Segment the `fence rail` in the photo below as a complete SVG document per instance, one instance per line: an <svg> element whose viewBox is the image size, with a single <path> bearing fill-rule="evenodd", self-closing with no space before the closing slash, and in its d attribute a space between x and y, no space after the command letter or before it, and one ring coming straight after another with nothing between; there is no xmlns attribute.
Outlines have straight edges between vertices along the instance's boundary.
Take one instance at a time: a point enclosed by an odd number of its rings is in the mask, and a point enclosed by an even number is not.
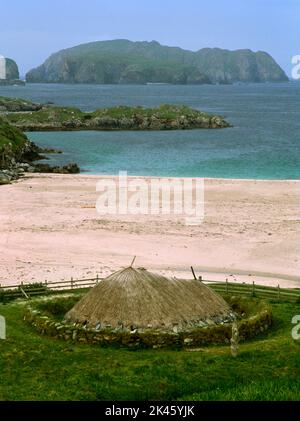
<svg viewBox="0 0 300 421"><path fill-rule="evenodd" d="M227 282L222 282L206 281L203 282L214 282L211 286L215 291L223 293L232 294L238 294L249 295L261 298L272 299L276 299L279 301L300 301L300 289L286 289L281 288L279 283L277 287L268 286L257 284L254 282L251 284L231 282L225 281Z"/></svg>
<svg viewBox="0 0 300 421"><path fill-rule="evenodd" d="M22 283L20 284L0 286L0 302L2 297L8 299L21 297L29 299L34 296L49 294L58 293L90 288L94 286L103 279L97 275L95 278L75 279L51 282L46 281L41 283L31 284ZM277 287L265 286L254 282L251 284L232 282L228 281L224 282L202 279L200 276L198 280L211 285L209 286L217 292L229 294L238 294L254 296L261 298L274 299L286 301L300 301L300 289L287 289L281 288L279 284Z"/></svg>
<svg viewBox="0 0 300 421"><path fill-rule="evenodd" d="M23 297L27 295L28 299L33 296L49 294L54 293L65 292L82 289L86 289L94 286L103 279L96 276L95 278L77 279L76 280L72 278L69 280L50 282L45 281L41 283L31 284L22 283L20 284L0 286L0 301L1 299L1 295L6 299Z"/></svg>

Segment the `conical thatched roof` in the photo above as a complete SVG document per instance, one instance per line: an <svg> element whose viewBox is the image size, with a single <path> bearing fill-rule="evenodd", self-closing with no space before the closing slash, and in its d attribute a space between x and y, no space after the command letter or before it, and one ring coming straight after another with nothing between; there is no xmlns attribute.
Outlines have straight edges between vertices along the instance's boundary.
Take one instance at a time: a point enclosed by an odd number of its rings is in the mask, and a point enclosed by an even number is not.
<svg viewBox="0 0 300 421"><path fill-rule="evenodd" d="M114 273L99 283L82 298L66 315L66 320L79 323L88 323L89 327L95 326L130 329L144 329L148 328L170 330L182 330L189 327L218 323L233 319L234 315L230 307L221 297L200 281L196 280L170 279L142 269L129 268Z"/></svg>

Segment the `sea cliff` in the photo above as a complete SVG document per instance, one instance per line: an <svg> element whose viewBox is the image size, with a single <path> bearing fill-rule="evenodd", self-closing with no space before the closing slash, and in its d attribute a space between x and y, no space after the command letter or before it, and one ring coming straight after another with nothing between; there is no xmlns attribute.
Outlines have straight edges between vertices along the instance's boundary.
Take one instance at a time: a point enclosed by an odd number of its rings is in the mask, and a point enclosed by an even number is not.
<svg viewBox="0 0 300 421"><path fill-rule="evenodd" d="M204 48L194 52L176 47L171 47L162 45L156 41L148 42L133 42L128 40L121 39L117 40L94 42L80 45L60 51L50 56L43 64L27 73L26 80L31 83L81 83L104 84L141 84L152 83L189 84L229 84L239 82L282 82L288 80L287 76L273 58L267 52L261 51L254 52L248 49L242 49L233 51L217 48Z"/></svg>

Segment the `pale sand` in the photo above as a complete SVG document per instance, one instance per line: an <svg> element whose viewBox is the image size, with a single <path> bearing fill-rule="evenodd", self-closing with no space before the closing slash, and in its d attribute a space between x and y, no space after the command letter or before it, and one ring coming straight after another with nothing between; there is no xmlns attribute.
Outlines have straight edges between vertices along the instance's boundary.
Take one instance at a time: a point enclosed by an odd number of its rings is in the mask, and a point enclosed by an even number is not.
<svg viewBox="0 0 300 421"><path fill-rule="evenodd" d="M129 265L133 256L137 255L136 265L168 275L191 277L189 269L192 264L198 275L217 280L234 279L247 282L256 282L287 287L300 287L300 181L265 181L205 179L205 220L200 226L186 226L182 218L174 215L166 216L131 215L125 216L101 216L96 212L95 203L99 195L96 191L96 182L103 177L80 175L30 175L12 185L0 186L0 284L13 284L21 282L55 281L64 279L94 277L97 273L103 277L118 269Z"/></svg>

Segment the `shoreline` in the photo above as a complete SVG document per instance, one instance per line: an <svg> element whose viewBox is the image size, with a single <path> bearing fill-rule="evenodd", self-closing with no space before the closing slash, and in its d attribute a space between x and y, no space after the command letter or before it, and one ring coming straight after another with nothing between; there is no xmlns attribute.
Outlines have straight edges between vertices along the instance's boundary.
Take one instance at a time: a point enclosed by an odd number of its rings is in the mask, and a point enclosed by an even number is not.
<svg viewBox="0 0 300 421"><path fill-rule="evenodd" d="M0 264L0 284L5 285L20 283L51 281L86 278L93 276L105 277L115 270L129 265L133 256L137 255L136 264L166 275L191 278L190 266L194 267L196 274L214 280L225 281L227 277L231 282L235 277L238 282L252 282L288 288L300 287L300 262L299 253L300 235L298 227L300 219L300 180L264 180L205 178L205 218L203 223L197 226L185 226L177 215L99 215L96 211L97 194L95 179L117 179L118 176L107 175L27 173L23 179L0 187L0 252L2 258ZM128 176L128 180L142 177L147 183L151 178L184 179L184 177L150 177Z"/></svg>
<svg viewBox="0 0 300 421"><path fill-rule="evenodd" d="M232 178L214 177L210 177L190 176L192 177L184 176L162 176L140 175L127 175L128 179L134 178L149 179L200 179L206 181L213 181L246 182L268 182L289 183L300 182L300 179L266 179L244 178ZM117 178L119 174L91 174L87 172L83 171L76 174L70 174L48 173L26 173L26 178L32 176L36 177L37 176L56 176L60 177L61 175L81 177L90 178L94 178L98 177L105 178ZM22 181L22 177L20 179L15 181Z"/></svg>

